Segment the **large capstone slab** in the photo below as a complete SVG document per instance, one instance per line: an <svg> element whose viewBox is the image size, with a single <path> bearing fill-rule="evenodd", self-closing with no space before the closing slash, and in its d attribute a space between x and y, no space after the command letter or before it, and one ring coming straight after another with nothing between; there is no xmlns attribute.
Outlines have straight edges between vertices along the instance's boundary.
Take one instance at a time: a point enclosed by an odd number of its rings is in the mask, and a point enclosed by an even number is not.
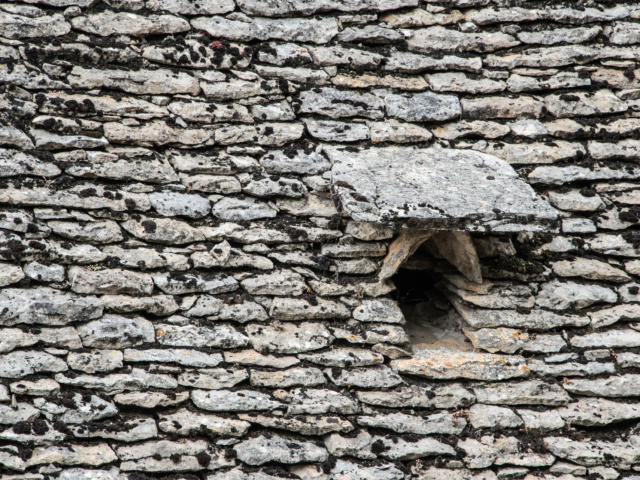
<svg viewBox="0 0 640 480"><path fill-rule="evenodd" d="M555 230L557 212L533 191L506 162L494 156L470 150L406 147L374 147L355 150L349 147L325 146L324 151L332 162L331 185L338 207L356 220L382 223L392 225L451 230L507 232L522 231L544 231Z"/></svg>

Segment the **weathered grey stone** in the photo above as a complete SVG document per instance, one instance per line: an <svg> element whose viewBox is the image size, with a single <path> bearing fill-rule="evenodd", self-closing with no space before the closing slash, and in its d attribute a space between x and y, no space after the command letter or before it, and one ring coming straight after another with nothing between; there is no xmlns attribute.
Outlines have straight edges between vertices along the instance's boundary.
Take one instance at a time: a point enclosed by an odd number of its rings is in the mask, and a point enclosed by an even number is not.
<svg viewBox="0 0 640 480"><path fill-rule="evenodd" d="M9 352L20 347L27 347L33 345L38 342L38 338L35 334L28 333L16 328L7 328L3 329L0 329L0 353Z"/></svg>
<svg viewBox="0 0 640 480"><path fill-rule="evenodd" d="M218 129L214 133L215 142L219 144L226 145L245 143L249 142L267 146L280 146L298 139L304 134L304 127L302 123L280 123L265 123L254 126L250 125L228 125Z"/></svg>
<svg viewBox="0 0 640 480"><path fill-rule="evenodd" d="M591 312L588 314L592 325L595 328L599 328L613 324L621 320L635 320L640 319L640 308L636 305L615 305L615 306Z"/></svg>
<svg viewBox="0 0 640 480"><path fill-rule="evenodd" d="M210 462L210 468L223 468L232 466L233 462L225 458L222 452L208 446L207 442L203 440L184 440L170 441L164 440L154 441L128 446L121 446L117 448L118 455L123 461L120 466L123 471L169 472L191 471L200 470L204 467L198 459L202 459L205 454Z"/></svg>
<svg viewBox="0 0 640 480"><path fill-rule="evenodd" d="M181 409L173 413L163 414L159 416L158 426L161 431L181 435L191 435L203 431L213 435L245 436L250 426L249 422L193 412L186 409Z"/></svg>
<svg viewBox="0 0 640 480"><path fill-rule="evenodd" d="M517 428L523 424L523 420L510 409L506 408L479 404L474 404L469 410L469 420L473 428L495 428L499 429L510 428Z"/></svg>
<svg viewBox="0 0 640 480"><path fill-rule="evenodd" d="M640 455L640 448L632 441L617 440L613 442L609 442L598 440L594 440L587 438L581 441L562 437L546 437L543 441L548 450L557 456L582 465L589 466L600 465L606 462L611 462L621 468L627 468L637 462Z"/></svg>
<svg viewBox="0 0 640 480"><path fill-rule="evenodd" d="M45 379L47 378L34 381L23 380L10 384L11 393L22 395L41 396L52 396L58 394L60 390L60 385L52 379Z"/></svg>
<svg viewBox="0 0 640 480"><path fill-rule="evenodd" d="M138 345L144 343L153 342L155 338L153 326L149 321L141 317L133 318L129 318L113 315L105 315L101 318L79 326L78 332L85 347L106 348L112 348L119 349L128 346Z"/></svg>
<svg viewBox="0 0 640 480"><path fill-rule="evenodd" d="M541 376L553 376L557 377L574 376L592 376L602 374L615 372L615 365L611 362L603 362L593 361L585 363L574 362L558 363L546 363L541 360L532 360L527 363L531 371Z"/></svg>
<svg viewBox="0 0 640 480"><path fill-rule="evenodd" d="M571 399L563 388L556 384L543 382L539 380L531 380L529 381L487 385L472 388L478 401L487 404L510 405L545 405L549 406L564 405Z"/></svg>
<svg viewBox="0 0 640 480"><path fill-rule="evenodd" d="M117 242L123 240L120 228L116 222L107 220L108 221L100 221L84 223L80 224L75 222L57 221L51 221L47 223L53 232L63 237L74 240L100 244Z"/></svg>
<svg viewBox="0 0 640 480"><path fill-rule="evenodd" d="M232 352L225 352L224 357L226 362L232 364L237 364L264 367L287 368L300 363L300 362L296 357L290 356L284 356L264 355L252 350L242 350L244 351Z"/></svg>
<svg viewBox="0 0 640 480"><path fill-rule="evenodd" d="M623 368L630 367L636 367L640 366L640 355L635 353L627 352L624 352L617 354L616 359L617 363Z"/></svg>
<svg viewBox="0 0 640 480"><path fill-rule="evenodd" d="M50 288L41 287L37 289L4 289L0 294L0 325L10 326L22 323L49 325L64 325L72 321L87 321L102 316L103 307L98 298L90 296L83 297L58 291Z"/></svg>
<svg viewBox="0 0 640 480"><path fill-rule="evenodd" d="M612 376L605 378L601 378L592 380L588 379L570 379L562 386L568 391L574 394L581 395L607 397L623 397L634 396L638 393L636 388L638 380L640 382L640 375L634 374L626 374L622 375Z"/></svg>
<svg viewBox="0 0 640 480"><path fill-rule="evenodd" d="M269 462L292 464L307 462L324 462L328 457L327 451L323 448L311 442L303 442L290 438L272 435L269 437L262 436L243 441L234 447L236 453L239 460L250 465L262 465Z"/></svg>
<svg viewBox="0 0 640 480"><path fill-rule="evenodd" d="M447 455L455 455L455 450L450 446L435 439L426 437L413 442L410 442L401 438L376 436L373 444L381 457L393 460L408 460L430 456Z"/></svg>
<svg viewBox="0 0 640 480"><path fill-rule="evenodd" d="M438 73L424 76L432 90L438 92L454 92L478 94L485 93L494 93L504 90L506 86L505 82L485 78L478 80L467 77L464 73L458 72L449 72L445 73Z"/></svg>
<svg viewBox="0 0 640 480"><path fill-rule="evenodd" d="M554 271L557 275L564 277L580 277L592 280L598 280L618 282L624 282L629 280L629 277L623 270L616 268L605 262L586 258L577 258L574 260L566 260L555 262L551 265Z"/></svg>
<svg viewBox="0 0 640 480"><path fill-rule="evenodd" d="M334 432L349 432L354 429L353 425L348 421L336 416L297 416L293 417L289 416L272 416L257 414L239 414L240 418L262 426L266 428L273 428L298 433L302 435L323 435Z"/></svg>
<svg viewBox="0 0 640 480"><path fill-rule="evenodd" d="M215 293L221 293L233 291L238 288L238 282L232 277L219 274L159 274L153 275L153 280L158 288L167 294L175 295L198 292Z"/></svg>
<svg viewBox="0 0 640 480"><path fill-rule="evenodd" d="M577 190L570 190L566 192L548 192L549 201L554 207L571 212L592 212L596 210L601 210L605 208L604 203L599 195L585 196Z"/></svg>
<svg viewBox="0 0 640 480"><path fill-rule="evenodd" d="M283 477L279 476L275 476L259 471L254 471L247 473L238 468L234 468L234 469L219 473L215 473L207 476L207 480L283 480Z"/></svg>
<svg viewBox="0 0 640 480"><path fill-rule="evenodd" d="M446 379L463 378L481 380L500 380L528 376L530 372L523 357L504 355L493 355L481 353L465 352L454 352L443 350L422 350L415 353L411 359L392 360L391 367L401 373L415 375L436 379Z"/></svg>
<svg viewBox="0 0 640 480"><path fill-rule="evenodd" d="M505 163L495 157L471 151L436 149L415 149L407 147L390 147L363 149L356 152L348 152L339 147L324 147L333 164L332 181L343 209L357 221L376 221L385 223L409 220L428 225L454 227L485 231L490 230L509 231L518 222L517 217L526 216L530 219L525 229L544 228L556 218L556 212L536 196L532 189L519 180L516 173ZM386 167L397 158L407 158L403 165L407 171L397 169L391 178ZM443 183L455 171L455 196L445 194ZM408 183L408 177L421 179L418 183ZM495 210L499 208L501 217L497 220ZM492 178L480 184L478 178ZM468 178L474 181L467 184L460 183ZM474 197L482 198L482 202L473 200ZM377 173L384 170L384 176Z"/></svg>
<svg viewBox="0 0 640 480"><path fill-rule="evenodd" d="M313 302L304 299L282 298L275 298L271 304L269 311L270 317L280 320L300 320L323 319L342 319L349 318L350 312L344 304L330 300L318 299Z"/></svg>
<svg viewBox="0 0 640 480"><path fill-rule="evenodd" d="M45 372L59 372L68 370L66 362L48 353L37 351L25 351L21 350L5 354L0 356L0 377L9 378L19 378L36 373Z"/></svg>
<svg viewBox="0 0 640 480"><path fill-rule="evenodd" d="M212 215L226 221L245 221L266 218L272 218L276 216L277 211L266 203L253 199L249 197L241 198L224 197L213 205L212 210Z"/></svg>
<svg viewBox="0 0 640 480"><path fill-rule="evenodd" d="M352 386L364 388L388 388L396 386L403 382L402 378L386 366L377 366L375 367L358 367L342 370L338 370L334 368L325 370L325 373L332 382L339 386Z"/></svg>
<svg viewBox="0 0 640 480"><path fill-rule="evenodd" d="M492 353L500 352L507 353L514 353L520 350L528 344L529 340L529 335L523 331L501 327L496 328L491 328L475 330L463 330L465 335L470 339L475 348L488 351Z"/></svg>
<svg viewBox="0 0 640 480"><path fill-rule="evenodd" d="M47 150L62 150L70 148L97 148L105 146L109 143L104 137L96 137L81 135L60 135L39 129L31 129L30 133L34 139L36 148Z"/></svg>
<svg viewBox="0 0 640 480"><path fill-rule="evenodd" d="M581 144L574 142L567 142L558 140L545 143L512 144L498 143L489 143L485 148L478 148L478 150L494 155L506 161L511 164L540 164L553 163L578 157L586 153L584 148ZM515 133L512 128L512 133Z"/></svg>
<svg viewBox="0 0 640 480"><path fill-rule="evenodd" d="M330 169L330 162L321 154L314 151L308 152L302 150L298 150L293 154L280 151L273 151L261 157L260 163L269 173L284 173L313 174L322 173Z"/></svg>
<svg viewBox="0 0 640 480"><path fill-rule="evenodd" d="M276 390L273 394L275 398L286 404L287 412L292 415L303 414L324 414L328 413L349 414L354 414L359 412L359 407L357 402L349 396L331 390L317 389L305 389L297 388L290 390Z"/></svg>
<svg viewBox="0 0 640 480"><path fill-rule="evenodd" d="M324 439L325 445L330 454L339 457L349 456L364 459L375 459L376 455L371 450L372 436L365 431L361 431L356 437L346 437L335 433L328 436Z"/></svg>
<svg viewBox="0 0 640 480"><path fill-rule="evenodd" d="M630 22L616 22L613 27L609 36L609 41L615 44L633 44L640 43L640 28L636 23Z"/></svg>
<svg viewBox="0 0 640 480"><path fill-rule="evenodd" d="M276 388L274 387L287 388L293 386L317 386L326 382L321 370L314 368L303 368L299 367L286 370L281 370L276 372L251 370L250 375L250 382L252 386L259 387L263 387Z"/></svg>
<svg viewBox="0 0 640 480"><path fill-rule="evenodd" d="M37 9L37 15L30 16L9 13L5 11L0 19L0 27L3 32L3 36L7 38L32 38L58 36L66 35L71 29L71 25L65 21L64 16L60 14L42 15L44 12Z"/></svg>
<svg viewBox="0 0 640 480"><path fill-rule="evenodd" d="M279 177L265 177L252 180L247 184L243 186L243 191L251 195L259 197L267 197L282 196L292 198L298 198L302 197L307 193L307 189L301 181L294 179L290 179Z"/></svg>
<svg viewBox="0 0 640 480"><path fill-rule="evenodd" d="M312 113L319 114L331 117L346 117L361 116L374 119L383 117L383 113L384 105L381 99L374 95L366 93L363 94L328 87L320 89L308 90L301 93L300 98L301 103L300 110L303 113Z"/></svg>
<svg viewBox="0 0 640 480"><path fill-rule="evenodd" d="M586 27L573 28L569 29L561 28L549 30L545 30L538 32L531 32L527 31L518 33L517 37L521 42L529 44L534 44L551 45L559 43L584 43L596 37L603 30L598 26L588 28Z"/></svg>
<svg viewBox="0 0 640 480"><path fill-rule="evenodd" d="M145 295L151 294L153 287L153 281L151 276L147 274L124 270L116 269L93 270L81 267L71 267L68 271L68 275L72 290L77 293L92 294L116 294L120 293L124 294Z"/></svg>
<svg viewBox="0 0 640 480"><path fill-rule="evenodd" d="M231 388L249 377L247 373L244 369L229 369L218 368L214 369L185 370L178 377L178 382L180 385L202 389L211 389L215 390L227 388Z"/></svg>
<svg viewBox="0 0 640 480"><path fill-rule="evenodd" d="M92 350L94 351L80 353L70 352L66 359L68 366L72 369L92 374L98 372L106 372L118 369L123 367L123 355L121 351L117 350Z"/></svg>
<svg viewBox="0 0 640 480"><path fill-rule="evenodd" d="M33 407L30 403L20 402L16 402L15 406L0 404L0 424L7 424L12 425L21 422L26 422L34 420L42 414L38 409Z"/></svg>
<svg viewBox="0 0 640 480"><path fill-rule="evenodd" d="M188 31L190 27L186 20L170 15L147 15L145 16L127 12L115 12L106 10L102 12L85 16L78 16L71 19L71 23L74 28L85 32L102 36L107 36L117 34L139 36L158 34L167 34Z"/></svg>
<svg viewBox="0 0 640 480"><path fill-rule="evenodd" d="M370 135L368 126L363 123L349 123L337 121L327 120L305 119L304 123L308 131L311 136L320 140L332 142L351 142L368 139Z"/></svg>
<svg viewBox="0 0 640 480"><path fill-rule="evenodd" d="M189 392L179 392L170 394L159 392L130 392L128 393L119 393L114 396L114 401L118 404L152 409L158 407L162 407L173 406L185 402L189 397Z"/></svg>
<svg viewBox="0 0 640 480"><path fill-rule="evenodd" d="M207 353L189 349L147 349L143 350L137 349L125 349L123 359L128 362L147 362L176 363L182 365L194 367L213 367L222 362L223 358L221 354L217 353Z"/></svg>
<svg viewBox="0 0 640 480"><path fill-rule="evenodd" d="M130 373L115 374L111 374L103 376L79 375L76 374L72 375L56 374L54 379L60 383L67 386L85 388L91 390L101 390L108 394L119 393L123 391L139 390L153 388L175 390L178 386L177 382L173 376L161 374L153 374L141 369L133 368Z"/></svg>
<svg viewBox="0 0 640 480"><path fill-rule="evenodd" d="M3 287L17 283L25 277L25 274L20 266L10 264L6 263L0 263L0 287Z"/></svg>
<svg viewBox="0 0 640 480"><path fill-rule="evenodd" d="M288 295L297 296L303 293L306 289L306 285L302 276L296 272L285 270L279 270L272 273L258 274L241 281L241 285L248 293L256 295Z"/></svg>
<svg viewBox="0 0 640 480"><path fill-rule="evenodd" d="M210 206L208 200L198 195L191 195L165 191L166 192L155 192L148 195L150 201L153 208L161 215L170 217L179 216L186 216L192 218L198 218L208 215Z"/></svg>
<svg viewBox="0 0 640 480"><path fill-rule="evenodd" d="M472 136L480 134L487 138L498 138L509 134L511 130L508 126L495 122L490 122L479 120L475 121L462 121L438 126L431 132L438 138L453 140L468 136Z"/></svg>
<svg viewBox="0 0 640 480"><path fill-rule="evenodd" d="M180 308L172 295L157 295L149 297L140 297L121 295L103 295L101 299L106 310L120 313L145 312L155 315L164 316L174 313Z"/></svg>
<svg viewBox="0 0 640 480"><path fill-rule="evenodd" d="M640 405L620 402L616 402L600 398L592 399L581 399L562 408L558 412L565 420L567 424L585 426L602 426L635 419L640 417Z"/></svg>
<svg viewBox="0 0 640 480"><path fill-rule="evenodd" d="M373 144L386 142L401 143L413 143L429 141L433 136L428 129L413 124L401 122L392 119L384 122L374 122L369 125L370 129L370 137Z"/></svg>
<svg viewBox="0 0 640 480"><path fill-rule="evenodd" d="M363 10L370 10L379 11L390 10L417 5L417 0L393 0L389 1L375 0L357 0L348 2L344 2L335 0L317 0L305 1L295 0L287 2L283 4L275 4L266 0L238 0L238 5L242 11L251 14L270 16L281 16L292 13L304 15L309 15L318 12L322 12L336 10L342 12L357 12Z"/></svg>
<svg viewBox="0 0 640 480"><path fill-rule="evenodd" d="M640 142L633 139L627 139L614 143L609 143L593 141L588 143L589 153L596 159L622 158L625 159L637 159L640 154Z"/></svg>
<svg viewBox="0 0 640 480"><path fill-rule="evenodd" d="M466 470L455 470L455 474L459 480L496 480L499 478L490 470L484 471L480 473L475 473L474 471ZM420 480L445 480L451 476L452 470L448 468L429 467L428 469L420 473Z"/></svg>
<svg viewBox="0 0 640 480"><path fill-rule="evenodd" d="M372 428L382 428L390 430L396 433L411 433L423 435L432 434L450 434L459 435L464 429L467 423L463 418L455 417L451 414L447 412L439 412L427 416L409 415L402 413L393 413L363 416L358 416L357 419L358 424Z"/></svg>
<svg viewBox="0 0 640 480"><path fill-rule="evenodd" d="M366 322L374 322L395 323L404 324L405 322L404 316L396 302L388 299L366 299L357 307L353 310L353 318L359 321Z"/></svg>
<svg viewBox="0 0 640 480"><path fill-rule="evenodd" d="M598 90L597 92L590 94L580 92L570 95L572 96L551 95L545 98L545 105L551 114L557 117L561 117L584 116L623 112L628 108L627 104L616 96L609 90Z"/></svg>
<svg viewBox="0 0 640 480"><path fill-rule="evenodd" d="M26 134L20 130L10 125L0 126L0 145L4 145L17 147L23 150L33 149L34 145L30 138Z"/></svg>
<svg viewBox="0 0 640 480"><path fill-rule="evenodd" d="M528 176L529 181L533 183L562 184L574 181L587 180L612 180L633 179L640 176L640 171L636 171L632 168L627 170L627 169L610 168L605 166L596 165L592 168L588 168L571 165L566 167L543 166L535 168Z"/></svg>
<svg viewBox="0 0 640 480"><path fill-rule="evenodd" d="M555 280L546 283L541 286L536 302L537 305L555 310L565 310L571 308L581 309L597 303L605 302L608 303L615 303L618 297L614 291L608 288L597 285L584 285L573 282L563 282Z"/></svg>
<svg viewBox="0 0 640 480"><path fill-rule="evenodd" d="M500 49L512 47L520 43L510 35L498 32L492 33L464 33L457 30L445 28L441 26L434 26L428 28L415 30L412 36L407 40L407 44L410 50L429 53L434 51L443 52L473 51L476 52L489 52Z"/></svg>
<svg viewBox="0 0 640 480"><path fill-rule="evenodd" d="M4 149L0 149L0 176L30 175L48 177L53 177L61 173L60 169L55 164L44 162L33 156L16 150Z"/></svg>
<svg viewBox="0 0 640 480"><path fill-rule="evenodd" d="M258 351L264 353L297 353L320 349L330 344L334 338L323 324L318 323L304 322L298 324L273 322L269 325L263 325L252 323L247 325L246 331L253 348Z"/></svg>
<svg viewBox="0 0 640 480"><path fill-rule="evenodd" d="M217 14L226 13L233 10L236 3L232 0L204 0L195 4L187 0L147 0L146 7L155 11L166 11L177 14L192 15Z"/></svg>
<svg viewBox="0 0 640 480"><path fill-rule="evenodd" d="M191 129L177 128L168 124L163 121L153 121L142 125L129 126L116 122L109 122L104 125L104 130L105 136L110 143L134 144L144 146L150 146L171 144L175 143L178 144L196 146L213 144L212 133L204 129Z"/></svg>
<svg viewBox="0 0 640 480"><path fill-rule="evenodd" d="M272 410L281 406L279 402L274 401L270 396L260 392L245 390L228 391L224 390L210 390L206 391L200 390L191 390L191 399L197 407L205 410L221 412L230 411L237 411L244 412L249 411Z"/></svg>
<svg viewBox="0 0 640 480"><path fill-rule="evenodd" d="M461 100L462 109L465 115L472 118L513 118L532 117L536 118L541 116L544 103L536 98L523 96L515 98L492 96L494 97L470 98L466 98Z"/></svg>
<svg viewBox="0 0 640 480"><path fill-rule="evenodd" d="M101 424L101 428L89 429L84 426L80 426L72 427L71 430L74 436L80 438L102 438L116 440L124 442L133 442L158 437L158 432L156 424L152 418L144 417L133 418L128 418L121 422L105 422Z"/></svg>
<svg viewBox="0 0 640 480"><path fill-rule="evenodd" d="M549 411L539 411L518 409L517 412L524 422L524 427L531 430L536 430L545 432L560 429L565 426L565 422L559 413L553 410Z"/></svg>
<svg viewBox="0 0 640 480"><path fill-rule="evenodd" d="M425 121L442 121L454 118L461 115L460 103L457 97L450 95L442 95L429 92L417 93L405 96L397 94L388 93L383 96L386 111L389 116L408 121L420 122Z"/></svg>
<svg viewBox="0 0 640 480"><path fill-rule="evenodd" d="M355 67L375 67L380 64L383 58L381 55L363 50L335 46L327 47L320 46L309 49L314 62L322 66L345 65L351 65Z"/></svg>
<svg viewBox="0 0 640 480"><path fill-rule="evenodd" d="M299 358L310 362L325 366L344 367L351 367L368 366L383 363L384 358L381 354L372 352L368 350L347 347L343 348L334 348L326 352L306 354L299 355Z"/></svg>
<svg viewBox="0 0 640 480"><path fill-rule="evenodd" d="M173 244L185 244L204 240L205 236L201 231L184 222L166 218L159 218L141 217L137 219L131 219L121 223L121 226L128 232L137 237L154 243Z"/></svg>
<svg viewBox="0 0 640 480"><path fill-rule="evenodd" d="M615 348L630 348L640 346L640 331L629 329L617 329L604 332L589 333L582 335L576 335L570 338L571 345L578 348L594 348L598 347Z"/></svg>
<svg viewBox="0 0 640 480"><path fill-rule="evenodd" d="M212 326L202 326L188 325L182 326L176 325L164 324L156 326L156 341L161 344L173 346L188 347L192 347L235 348L245 346L248 342L247 337L229 325L224 324Z"/></svg>
<svg viewBox="0 0 640 480"><path fill-rule="evenodd" d="M138 94L164 94L187 93L197 95L200 89L197 80L188 74L182 72L175 73L167 69L126 71L126 70L92 69L86 69L75 65L68 77L68 81L73 87L81 89L104 88L112 88Z"/></svg>
<svg viewBox="0 0 640 480"><path fill-rule="evenodd" d="M187 316L205 316L210 320L229 320L244 323L251 321L262 321L267 319L268 315L262 306L254 302L247 302L232 304L227 304L222 300L213 296L205 295L200 295L196 301L193 307L187 311Z"/></svg>
<svg viewBox="0 0 640 480"><path fill-rule="evenodd" d="M214 37L240 41L276 39L301 42L310 42L320 44L329 42L338 32L338 25L334 18L311 19L291 18L274 19L257 17L251 19L244 17L240 20L230 20L226 17L198 17L191 20L192 27L206 32Z"/></svg>
<svg viewBox="0 0 640 480"><path fill-rule="evenodd" d="M116 461L118 458L112 449L105 442L92 445L67 444L66 446L44 446L35 448L31 456L27 462L28 466L56 463L60 465L80 465L97 466L110 463Z"/></svg>

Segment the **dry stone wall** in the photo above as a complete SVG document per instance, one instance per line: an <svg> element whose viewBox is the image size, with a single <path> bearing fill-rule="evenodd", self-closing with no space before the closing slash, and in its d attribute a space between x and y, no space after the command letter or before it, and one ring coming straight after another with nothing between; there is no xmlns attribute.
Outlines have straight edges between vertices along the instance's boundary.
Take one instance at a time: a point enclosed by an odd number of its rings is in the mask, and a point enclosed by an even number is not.
<svg viewBox="0 0 640 480"><path fill-rule="evenodd" d="M640 479L640 290L639 181L640 177L640 8L636 2L443 0L26 0L0 4L0 479L362 480ZM330 160L322 149L396 148L403 144L479 150L503 158L561 213L558 234L474 235L486 282L478 286L451 272L444 283L476 350L407 356L407 332L389 282L378 282L376 274L396 232L386 226L352 221L337 209L330 192Z"/></svg>

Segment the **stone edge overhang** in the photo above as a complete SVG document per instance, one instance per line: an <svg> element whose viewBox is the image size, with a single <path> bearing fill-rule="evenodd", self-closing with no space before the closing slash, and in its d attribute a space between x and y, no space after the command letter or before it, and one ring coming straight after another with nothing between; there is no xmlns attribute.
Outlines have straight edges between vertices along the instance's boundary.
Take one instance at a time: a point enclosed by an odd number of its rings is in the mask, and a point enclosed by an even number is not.
<svg viewBox="0 0 640 480"><path fill-rule="evenodd" d="M410 147L372 147L361 149L350 147L325 145L324 150L332 163L331 176L331 194L338 211L357 221L373 222L399 230L409 228L428 230L505 233L530 232L559 232L559 218L557 212L522 179L508 163L494 156L472 150ZM447 212L449 200L429 201L427 191L416 193L424 195L426 201L419 204L408 196L403 203L392 205L379 200L382 194L388 198L396 193L391 189L403 186L401 177L387 183L376 168L385 167L383 174L392 174L397 171L406 176L411 175L412 161L422 163L423 159L441 168L435 161L459 161L467 172L482 175L493 173L491 180L498 178L504 188L498 196L512 195L513 199L505 203L513 206L510 212L485 203L482 208L473 207L486 201L487 197L476 199L466 197L458 198L456 207L462 205L466 212L462 215ZM473 184L450 177L455 175L446 174L441 177L425 179L425 189L436 180L441 191L458 193L458 180L468 190L473 188ZM407 187L415 194L416 183ZM398 192L398 199L402 202L402 192ZM394 164L388 161L393 156ZM503 197L500 204L505 205Z"/></svg>

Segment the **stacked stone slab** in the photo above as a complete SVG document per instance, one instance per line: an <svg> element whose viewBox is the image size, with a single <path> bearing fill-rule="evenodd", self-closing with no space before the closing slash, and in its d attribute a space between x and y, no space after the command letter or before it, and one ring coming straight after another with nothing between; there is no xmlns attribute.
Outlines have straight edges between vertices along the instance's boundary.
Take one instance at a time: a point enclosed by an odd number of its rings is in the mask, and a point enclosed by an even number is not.
<svg viewBox="0 0 640 480"><path fill-rule="evenodd" d="M356 480L636 479L640 477L640 257L638 223L640 216L640 8L636 2L523 2L491 0L23 0L0 4L0 479ZM378 282L377 272L396 233L386 225L351 220L332 198L329 150L409 146L476 150L503 158L561 213L560 233L473 234L485 282L479 286L450 271L442 286L464 321L473 352L428 351L407 357L408 334L389 282Z"/></svg>

